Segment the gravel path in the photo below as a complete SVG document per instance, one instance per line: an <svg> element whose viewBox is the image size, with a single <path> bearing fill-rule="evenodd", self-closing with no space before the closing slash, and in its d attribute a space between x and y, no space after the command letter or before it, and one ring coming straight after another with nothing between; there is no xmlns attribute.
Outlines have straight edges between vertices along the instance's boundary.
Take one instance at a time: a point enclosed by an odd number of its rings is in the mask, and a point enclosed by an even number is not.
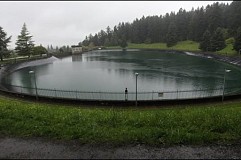
<svg viewBox="0 0 241 160"><path fill-rule="evenodd" d="M110 146L106 145L102 146L98 145L81 144L77 142L73 141L69 141L51 140L40 138L19 138L5 137L0 139L0 158L3 159L9 158L26 159L67 159L134 159L199 159L212 159L216 158L221 159L241 159L241 145L219 146L220 145L206 146L189 146L159 147L153 147L142 145L131 145L119 147Z"/></svg>

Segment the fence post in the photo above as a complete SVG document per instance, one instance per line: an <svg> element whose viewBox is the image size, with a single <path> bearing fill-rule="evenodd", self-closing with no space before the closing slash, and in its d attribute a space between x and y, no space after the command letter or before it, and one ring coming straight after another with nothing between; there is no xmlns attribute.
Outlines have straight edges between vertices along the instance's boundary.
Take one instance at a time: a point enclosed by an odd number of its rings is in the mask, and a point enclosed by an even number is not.
<svg viewBox="0 0 241 160"><path fill-rule="evenodd" d="M177 94L176 99L178 99L178 88L177 90Z"/></svg>
<svg viewBox="0 0 241 160"><path fill-rule="evenodd" d="M54 89L55 91L55 98L57 98L56 89Z"/></svg>

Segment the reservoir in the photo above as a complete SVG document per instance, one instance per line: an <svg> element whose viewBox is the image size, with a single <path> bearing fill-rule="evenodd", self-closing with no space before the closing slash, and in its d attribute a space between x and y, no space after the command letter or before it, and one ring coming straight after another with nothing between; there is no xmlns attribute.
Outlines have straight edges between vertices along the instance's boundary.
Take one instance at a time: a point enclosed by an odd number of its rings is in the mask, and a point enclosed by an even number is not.
<svg viewBox="0 0 241 160"><path fill-rule="evenodd" d="M223 87L225 68L232 71L227 73L226 72L225 93L234 92L239 92L241 85L241 69L233 65L216 61L212 59L198 57L191 54L187 54L183 52L169 51L128 50L127 51L117 50L98 50L88 52L78 55L74 55L57 59L49 63L38 65L32 65L15 71L4 78L3 82L11 85L34 88L35 82L33 75L29 74L31 70L35 72L36 82L37 88L59 90L93 92L124 92L126 87L129 92L136 92L136 79L137 77L138 88L138 92L159 92L199 90L210 90L210 95L212 95L214 89L219 89ZM134 73L139 73L138 78Z"/></svg>

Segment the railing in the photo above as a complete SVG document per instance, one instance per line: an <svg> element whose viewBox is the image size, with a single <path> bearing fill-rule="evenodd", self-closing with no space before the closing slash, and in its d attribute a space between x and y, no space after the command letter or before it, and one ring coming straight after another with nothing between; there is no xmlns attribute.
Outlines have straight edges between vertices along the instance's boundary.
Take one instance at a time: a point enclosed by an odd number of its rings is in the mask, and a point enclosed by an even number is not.
<svg viewBox="0 0 241 160"><path fill-rule="evenodd" d="M129 101L135 101L136 96L136 92L129 92L126 96L124 91L122 92L99 92L79 91L63 90L49 89L37 88L37 96L56 98L70 99L85 100L96 100L125 101L127 97L128 102ZM163 91L141 92L137 92L137 96L138 100L145 100L149 101L160 100L167 100L190 99L198 99L202 98L222 96L223 92L223 88L220 88L216 89L189 90L171 91ZM36 90L35 88L19 86L14 85L4 84L2 88L2 90L9 92L19 93L29 95L36 96ZM241 94L241 88L234 87L232 88L225 88L225 95L232 95Z"/></svg>

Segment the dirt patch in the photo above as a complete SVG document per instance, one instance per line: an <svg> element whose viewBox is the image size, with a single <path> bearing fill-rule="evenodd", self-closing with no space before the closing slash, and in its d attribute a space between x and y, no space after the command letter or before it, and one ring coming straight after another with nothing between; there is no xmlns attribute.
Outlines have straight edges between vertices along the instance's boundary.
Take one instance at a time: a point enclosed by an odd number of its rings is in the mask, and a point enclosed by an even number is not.
<svg viewBox="0 0 241 160"><path fill-rule="evenodd" d="M99 145L81 144L75 141L67 141L53 140L41 138L22 138L4 137L0 137L0 159L10 158L45 159L53 159L57 158L68 159L205 159L210 158L231 159L241 158L241 145L230 145L222 146L218 145L206 146L180 146L166 147L162 146L158 147L152 147L144 145L130 145L118 147L114 146L106 145Z"/></svg>

